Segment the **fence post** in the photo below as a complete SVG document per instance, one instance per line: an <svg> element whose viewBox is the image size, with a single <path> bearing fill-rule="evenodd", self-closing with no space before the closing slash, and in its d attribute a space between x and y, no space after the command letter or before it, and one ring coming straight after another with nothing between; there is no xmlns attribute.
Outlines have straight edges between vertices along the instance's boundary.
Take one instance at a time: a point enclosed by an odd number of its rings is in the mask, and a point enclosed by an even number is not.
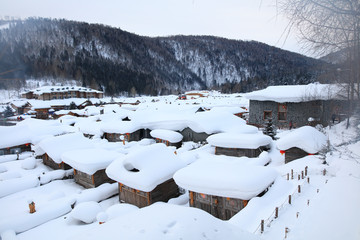
<svg viewBox="0 0 360 240"><path fill-rule="evenodd" d="M288 201L290 205L291 203L291 195L289 195L289 200Z"/></svg>
<svg viewBox="0 0 360 240"><path fill-rule="evenodd" d="M304 171L301 171L301 178L304 179Z"/></svg>
<svg viewBox="0 0 360 240"><path fill-rule="evenodd" d="M291 169L291 179L295 178L293 176L293 169Z"/></svg>
<svg viewBox="0 0 360 240"><path fill-rule="evenodd" d="M326 173L326 169L323 170L323 174L325 177Z"/></svg>
<svg viewBox="0 0 360 240"><path fill-rule="evenodd" d="M302 186L298 185L298 193L301 193L301 187Z"/></svg>
<svg viewBox="0 0 360 240"><path fill-rule="evenodd" d="M307 200L307 204L309 207L310 200Z"/></svg>
<svg viewBox="0 0 360 240"><path fill-rule="evenodd" d="M310 178L308 176L307 179L308 185L310 182Z"/></svg>
<svg viewBox="0 0 360 240"><path fill-rule="evenodd" d="M298 180L300 180L300 175L298 175Z"/></svg>
<svg viewBox="0 0 360 240"><path fill-rule="evenodd" d="M261 220L261 233L265 232L264 231L264 220Z"/></svg>
<svg viewBox="0 0 360 240"><path fill-rule="evenodd" d="M317 193L319 193L319 189L317 189Z"/></svg>
<svg viewBox="0 0 360 240"><path fill-rule="evenodd" d="M306 166L305 169L305 176L307 176L308 172L308 166Z"/></svg>
<svg viewBox="0 0 360 240"><path fill-rule="evenodd" d="M285 240L287 237L287 235L289 231L289 228L287 227L285 227Z"/></svg>
<svg viewBox="0 0 360 240"><path fill-rule="evenodd" d="M278 218L278 207L276 207L275 210L275 219Z"/></svg>
<svg viewBox="0 0 360 240"><path fill-rule="evenodd" d="M299 216L299 212L296 213L296 218L300 217Z"/></svg>
<svg viewBox="0 0 360 240"><path fill-rule="evenodd" d="M287 173L287 180L289 180L289 173Z"/></svg>

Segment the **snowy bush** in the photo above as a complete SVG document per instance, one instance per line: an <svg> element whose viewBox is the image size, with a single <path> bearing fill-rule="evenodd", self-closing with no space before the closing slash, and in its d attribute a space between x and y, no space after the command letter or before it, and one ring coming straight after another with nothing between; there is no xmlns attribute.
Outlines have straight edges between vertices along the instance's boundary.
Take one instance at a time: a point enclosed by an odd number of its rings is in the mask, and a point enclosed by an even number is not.
<svg viewBox="0 0 360 240"><path fill-rule="evenodd" d="M71 217L74 219L81 221L85 223L92 223L96 221L97 214L102 211L100 204L94 201L89 201L91 202L86 202L78 204L73 210L71 213Z"/></svg>
<svg viewBox="0 0 360 240"><path fill-rule="evenodd" d="M31 157L26 159L22 162L21 167L26 170L34 169L36 166L36 159L33 157Z"/></svg>

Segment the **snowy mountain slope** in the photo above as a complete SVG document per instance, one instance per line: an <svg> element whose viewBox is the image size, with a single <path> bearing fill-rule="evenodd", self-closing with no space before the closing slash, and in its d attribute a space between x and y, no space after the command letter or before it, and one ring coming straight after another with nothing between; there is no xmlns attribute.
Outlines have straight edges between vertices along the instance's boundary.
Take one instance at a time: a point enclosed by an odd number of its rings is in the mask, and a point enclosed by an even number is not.
<svg viewBox="0 0 360 240"><path fill-rule="evenodd" d="M162 38L155 38L143 37L114 28L100 25L61 20L37 19L31 19L24 21L17 21L10 23L8 28L0 29L0 49L5 52L0 60L0 72L16 68L5 77L18 79L36 78L74 79L94 88L103 86L108 94L134 91L151 95L175 93L192 89L219 88L227 92L247 91L271 85L282 84L296 84L313 82L320 73L317 67L323 64L323 62L253 41L249 42L224 39L215 37L199 36L181 36ZM14 85L12 82L0 82L0 88Z"/></svg>

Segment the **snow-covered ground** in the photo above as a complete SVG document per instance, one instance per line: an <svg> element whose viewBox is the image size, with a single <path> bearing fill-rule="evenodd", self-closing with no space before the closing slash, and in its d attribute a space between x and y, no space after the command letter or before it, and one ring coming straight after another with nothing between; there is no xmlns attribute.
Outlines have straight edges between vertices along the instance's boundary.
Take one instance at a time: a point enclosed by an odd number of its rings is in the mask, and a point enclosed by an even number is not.
<svg viewBox="0 0 360 240"><path fill-rule="evenodd" d="M227 221L220 220L201 210L188 207L187 194L166 203L157 203L141 209L129 204L119 204L117 183L105 184L93 189L86 189L75 183L71 176L73 170L53 170L43 164L41 159L35 159L31 153L20 154L18 161L16 155L0 156L0 235L2 240L11 239L172 239L259 239L269 240L278 239L316 240L320 239L333 240L343 239L350 240L360 239L360 150L360 120L353 117L347 130L345 121L322 130L328 141L327 152L321 155L312 155L284 164L284 158L276 147L276 141L272 142L268 156L272 160L266 167L278 174L265 196L252 198L244 209ZM62 117L61 125L74 123L73 132L94 133L94 138L89 140L99 153L111 151L121 156L141 152L149 145L154 144L153 140L147 139L137 142L124 142L110 143L99 137L106 124L128 115L132 119L146 119L137 123L152 126L160 126L162 117L173 124L165 125L171 130L181 125L165 115L170 114L177 117L195 113L195 108L216 109L216 113L226 116L223 111L229 111L230 107L248 107L248 101L238 95L225 95L214 92L205 98L185 100L176 100L176 96L144 97L135 98L141 102L138 106L129 105L105 107L105 114L86 118ZM219 162L223 157L214 155L214 147L208 144L185 142L182 147L176 150L178 158L183 161L183 165L190 164L200 159L215 158ZM204 125L202 129L217 128L224 132L231 130L231 125L221 128L216 124L193 118L188 124L198 127ZM28 136L33 144L51 142L53 135L47 135L42 131L42 136ZM252 164L248 158L224 157L227 162L237 162L245 167ZM35 203L36 213L29 214L29 206L31 202ZM246 123L234 121L222 122L229 124L238 124L234 128L239 129L239 125ZM25 120L21 125L33 124L35 130L36 121ZM285 136L290 131L283 131L277 136ZM262 234L260 223L262 219L265 224ZM256 161L255 165L269 162ZM278 216L274 215L278 207ZM308 173L305 177L305 167Z"/></svg>

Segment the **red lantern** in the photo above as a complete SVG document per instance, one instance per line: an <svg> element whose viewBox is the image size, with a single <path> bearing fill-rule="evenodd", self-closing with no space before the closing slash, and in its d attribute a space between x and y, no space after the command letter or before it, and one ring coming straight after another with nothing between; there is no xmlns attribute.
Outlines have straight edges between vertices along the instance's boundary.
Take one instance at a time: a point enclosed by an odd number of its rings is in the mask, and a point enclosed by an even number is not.
<svg viewBox="0 0 360 240"><path fill-rule="evenodd" d="M284 155L285 154L285 150L280 150L281 155Z"/></svg>

